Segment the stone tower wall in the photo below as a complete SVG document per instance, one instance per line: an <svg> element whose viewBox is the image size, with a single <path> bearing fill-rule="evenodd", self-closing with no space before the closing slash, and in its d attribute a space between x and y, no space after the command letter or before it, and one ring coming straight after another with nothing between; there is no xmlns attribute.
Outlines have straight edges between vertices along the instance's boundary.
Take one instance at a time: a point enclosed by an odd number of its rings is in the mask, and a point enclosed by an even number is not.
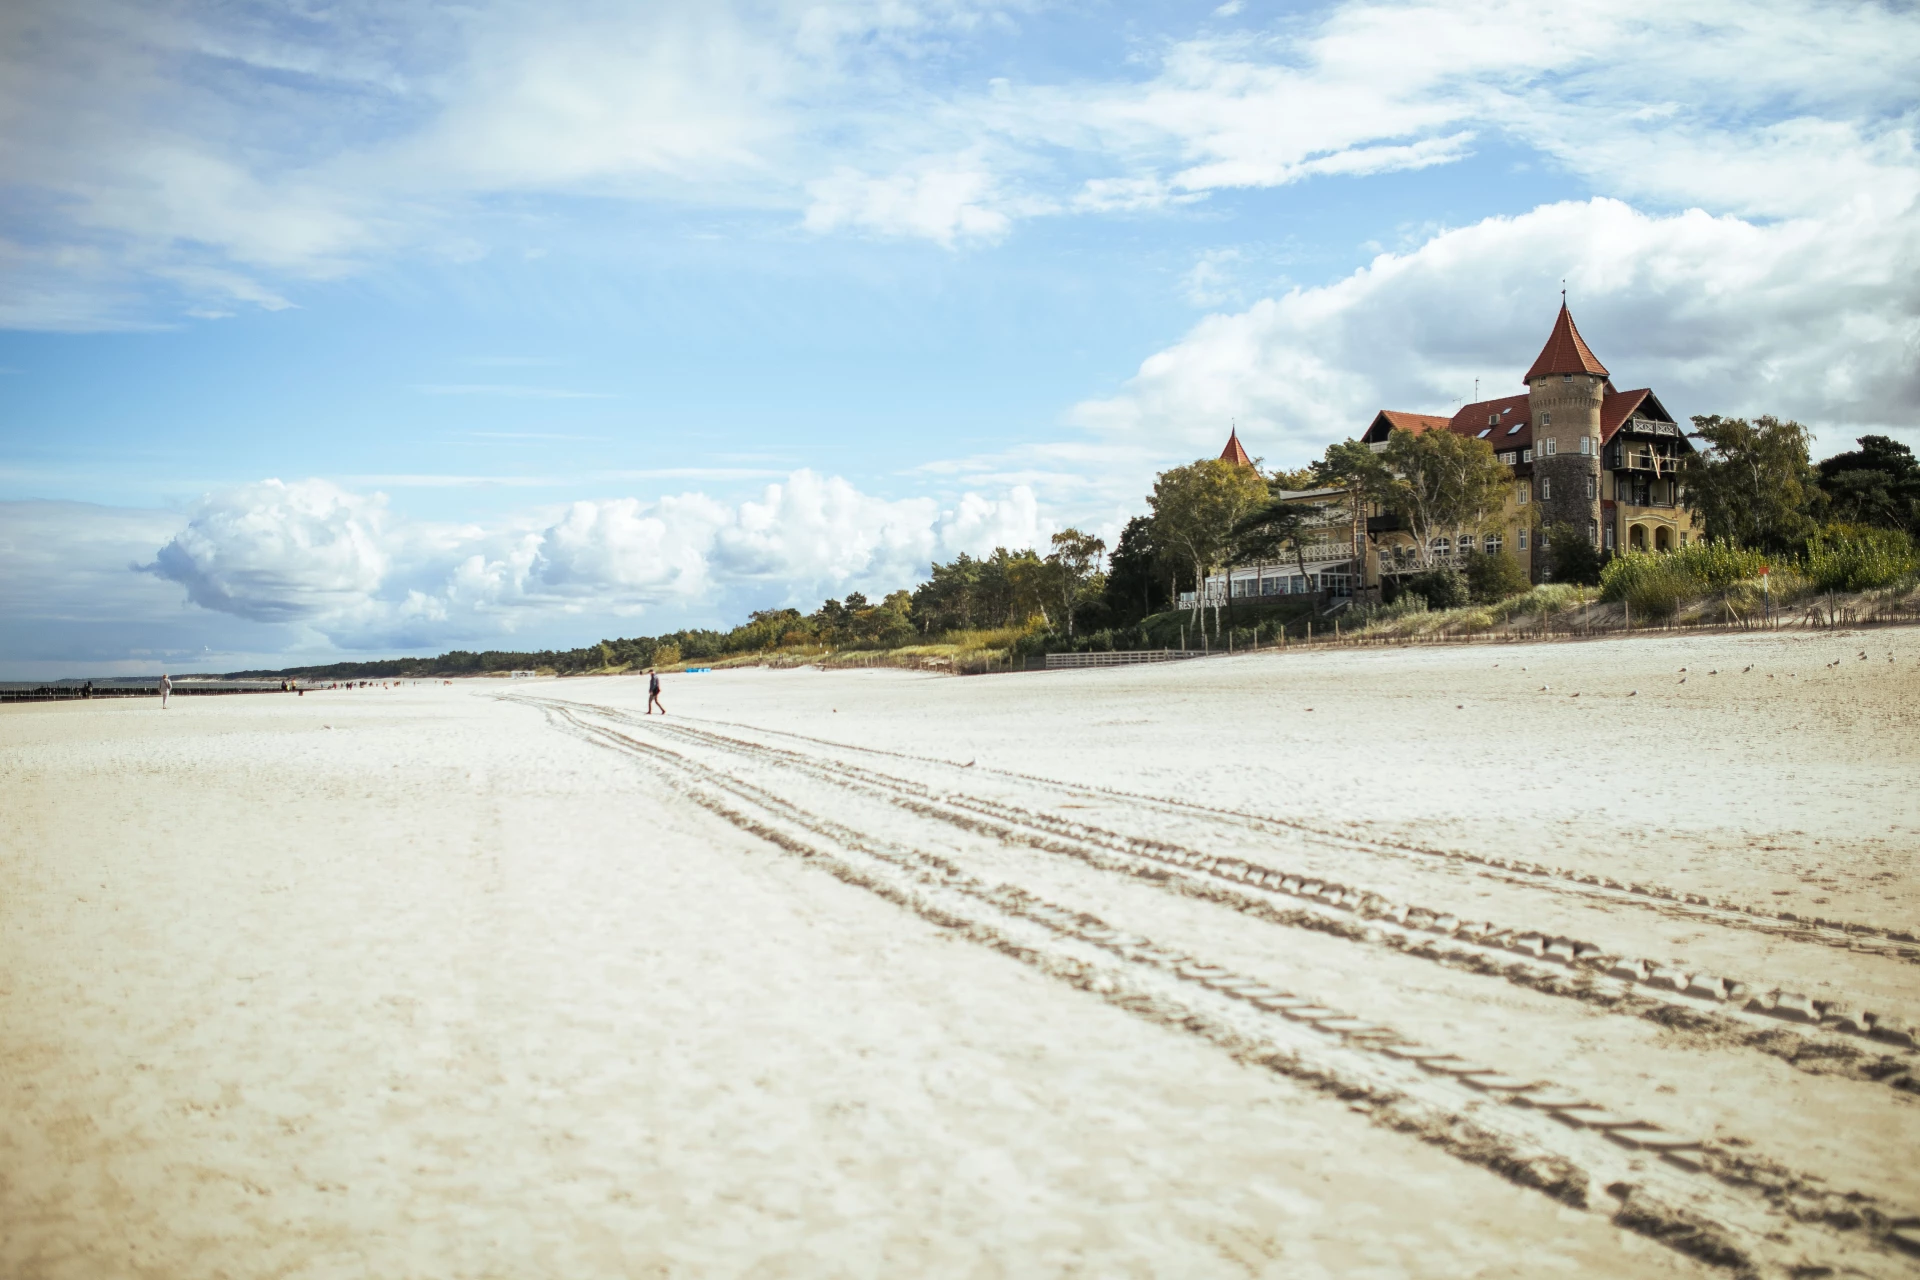
<svg viewBox="0 0 1920 1280"><path fill-rule="evenodd" d="M1581 532L1597 534L1600 524L1600 414L1605 388L1604 378L1576 373L1570 382L1557 373L1536 379L1529 387L1529 406L1532 425L1536 514L1543 526L1566 522ZM1549 484L1550 496L1541 497L1542 483ZM1555 442L1552 455L1547 452L1547 441ZM1587 441L1588 452L1582 453L1582 440Z"/></svg>

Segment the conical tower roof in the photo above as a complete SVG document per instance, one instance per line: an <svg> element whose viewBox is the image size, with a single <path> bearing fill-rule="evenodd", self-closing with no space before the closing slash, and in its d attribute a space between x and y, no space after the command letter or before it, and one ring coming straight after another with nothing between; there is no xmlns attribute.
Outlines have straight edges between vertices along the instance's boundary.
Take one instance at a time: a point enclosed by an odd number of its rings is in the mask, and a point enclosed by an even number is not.
<svg viewBox="0 0 1920 1280"><path fill-rule="evenodd" d="M1237 438L1237 429L1230 431L1230 437L1219 459L1242 466L1253 467L1254 463Z"/></svg>
<svg viewBox="0 0 1920 1280"><path fill-rule="evenodd" d="M1538 378L1559 374L1585 374L1605 378L1609 373L1591 351L1577 329L1564 300L1552 331L1545 345L1522 381L1529 385Z"/></svg>

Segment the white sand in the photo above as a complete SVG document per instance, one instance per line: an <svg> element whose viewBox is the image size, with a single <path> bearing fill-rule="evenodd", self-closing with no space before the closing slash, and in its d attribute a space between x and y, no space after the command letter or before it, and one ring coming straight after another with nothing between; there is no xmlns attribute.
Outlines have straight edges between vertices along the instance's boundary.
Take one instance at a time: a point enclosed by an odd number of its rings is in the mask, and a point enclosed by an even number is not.
<svg viewBox="0 0 1920 1280"><path fill-rule="evenodd" d="M1460 914L1920 1021L1920 968L1895 944L1619 893L1443 856L1510 858L1895 931L1919 924L1920 635L1882 634L1249 656L1166 668L959 680L894 673L741 672L667 679L668 722L644 720L640 680L482 682L370 692L5 707L0 729L0 1273L11 1277L434 1276L1668 1275L1710 1268L1639 1233L1679 1222L1771 1274L1803 1261L1895 1276L1914 1267L1887 1224L1920 1208L1920 1094L1895 1088L1916 1055L1845 1031L1808 1029L1443 938L1435 960L1392 922L1166 863L1180 848L1233 857ZM1364 1033L1344 1039L1177 974L1181 956L1205 961L1586 1101L1705 1144L1685 1168L1411 1066ZM1513 1159L1585 1189L1565 1204L1481 1166ZM1764 1190L1729 1185L1742 1159Z"/></svg>

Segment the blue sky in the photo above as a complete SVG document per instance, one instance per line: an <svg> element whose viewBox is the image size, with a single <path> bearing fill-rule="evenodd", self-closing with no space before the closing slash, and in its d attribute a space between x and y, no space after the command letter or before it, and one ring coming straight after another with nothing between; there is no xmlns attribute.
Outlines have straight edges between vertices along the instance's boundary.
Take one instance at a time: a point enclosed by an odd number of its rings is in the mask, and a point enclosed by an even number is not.
<svg viewBox="0 0 1920 1280"><path fill-rule="evenodd" d="M1385 407L1446 411L1474 389L1516 389L1567 283L1581 328L1622 387L1652 385L1675 413L1791 414L1834 449L1870 429L1920 442L1920 169L1913 149L1920 24L1908 7L1867 5L1260 4L768 3L750 4L37 5L0 13L0 454L0 678L237 666L452 647L569 645L910 584L929 558L1037 541L1068 522L1112 533L1165 466L1217 451L1230 420L1268 462L1299 465Z"/></svg>

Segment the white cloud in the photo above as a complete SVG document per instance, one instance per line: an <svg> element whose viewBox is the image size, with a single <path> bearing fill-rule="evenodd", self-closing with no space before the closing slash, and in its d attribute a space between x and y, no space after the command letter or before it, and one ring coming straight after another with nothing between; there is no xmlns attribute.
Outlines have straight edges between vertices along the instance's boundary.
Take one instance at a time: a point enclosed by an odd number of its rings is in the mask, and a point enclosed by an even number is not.
<svg viewBox="0 0 1920 1280"><path fill-rule="evenodd" d="M1131 61L1037 81L945 75L957 58L993 49L1021 5L972 0L744 0L638 6L481 4L435 13L348 3L287 20L268 10L167 10L115 0L0 8L0 166L11 186L0 322L62 328L108 327L143 321L142 287L159 281L178 294L164 311L290 306L302 281L339 275L404 251L474 257L494 247L480 210L493 195L570 196L777 213L816 232L922 238L948 246L1000 241L1024 218L1166 209L1218 191L1451 164L1488 138L1529 146L1607 195L1761 217L1811 216L1835 196L1872 192L1890 167L1910 164L1911 85L1920 79L1920 22L1902 5L1719 0L1686 6L1640 0L1574 8L1548 0L1507 0L1485 5L1347 0L1305 17L1139 37Z"/></svg>
<svg viewBox="0 0 1920 1280"><path fill-rule="evenodd" d="M387 575L390 553L384 500L353 495L322 479L291 483L269 480L201 500L186 526L163 547L147 570L185 587L190 600L201 607L265 622L304 621L353 611L372 599Z"/></svg>
<svg viewBox="0 0 1920 1280"><path fill-rule="evenodd" d="M765 602L770 589L785 603L810 607L825 595L860 589L874 594L914 584L935 558L1042 544L1051 531L1030 488L1015 485L994 496L964 491L949 508L927 498L887 500L863 493L844 480L802 470L766 487L758 498L730 506L701 494L577 501L550 512L527 512L489 526L450 526L396 518L382 496L356 494L325 480L267 481L204 497L140 571L185 587L188 600L203 609L254 622L293 624L349 648L447 643L478 635L496 643L502 635L580 615L617 619L658 611L668 620L713 612L735 596Z"/></svg>
<svg viewBox="0 0 1920 1280"><path fill-rule="evenodd" d="M1177 443L1189 451L1216 446L1227 418L1238 418L1244 439L1276 461L1295 463L1359 429L1378 408L1449 410L1468 397L1477 376L1484 396L1514 390L1550 326L1564 275L1581 329L1622 387L1652 385L1672 412L1779 413L1826 425L1837 440L1853 429L1906 429L1920 393L1920 297L1910 287L1920 255L1916 195L1888 191L1881 200L1852 200L1823 216L1762 223L1697 211L1655 217L1612 199L1561 203L1439 234L1409 253L1385 254L1344 280L1259 301L1236 314L1207 317L1175 345L1148 358L1119 395L1078 405L1073 419L1107 438Z"/></svg>
<svg viewBox="0 0 1920 1280"><path fill-rule="evenodd" d="M990 241L1003 237L1013 224L993 176L984 166L962 160L874 178L846 166L807 185L810 202L804 221L808 230L824 233L848 227L888 236L925 238L950 248L958 241Z"/></svg>

